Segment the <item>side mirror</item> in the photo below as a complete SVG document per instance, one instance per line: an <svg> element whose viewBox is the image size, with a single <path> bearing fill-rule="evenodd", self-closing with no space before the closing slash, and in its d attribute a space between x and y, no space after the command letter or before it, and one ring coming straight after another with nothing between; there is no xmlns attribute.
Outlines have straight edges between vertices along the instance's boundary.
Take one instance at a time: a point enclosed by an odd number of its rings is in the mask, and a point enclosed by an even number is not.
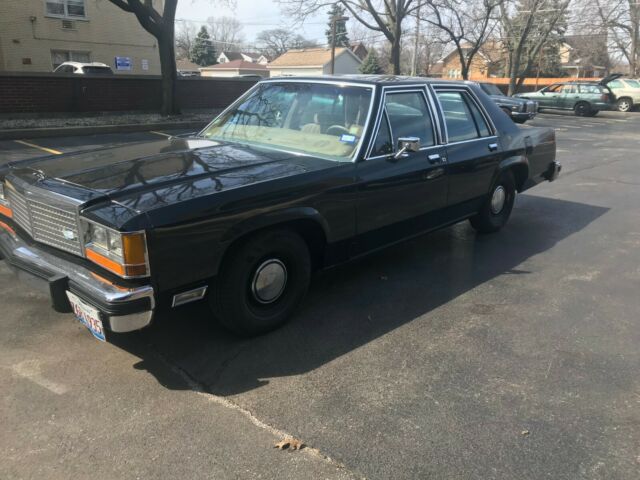
<svg viewBox="0 0 640 480"><path fill-rule="evenodd" d="M405 153L410 152L418 152L420 149L420 138L416 137L400 137L398 140L398 150L394 157L396 160L402 157Z"/></svg>

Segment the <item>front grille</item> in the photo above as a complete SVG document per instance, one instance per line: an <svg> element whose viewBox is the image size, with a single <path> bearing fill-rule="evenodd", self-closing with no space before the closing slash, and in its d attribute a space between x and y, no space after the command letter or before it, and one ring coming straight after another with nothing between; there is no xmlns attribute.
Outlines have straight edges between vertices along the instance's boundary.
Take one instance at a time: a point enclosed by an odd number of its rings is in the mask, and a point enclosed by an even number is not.
<svg viewBox="0 0 640 480"><path fill-rule="evenodd" d="M35 240L47 245L81 256L83 252L79 232L77 215L75 209L69 205L67 209L45 203L46 199L38 200L26 197L11 186L7 189L7 197L10 206L13 211L13 220L21 227Z"/></svg>
<svg viewBox="0 0 640 480"><path fill-rule="evenodd" d="M12 188L6 188L6 196L13 214L13 220L28 233L32 235L31 223L30 218L28 205L26 199Z"/></svg>

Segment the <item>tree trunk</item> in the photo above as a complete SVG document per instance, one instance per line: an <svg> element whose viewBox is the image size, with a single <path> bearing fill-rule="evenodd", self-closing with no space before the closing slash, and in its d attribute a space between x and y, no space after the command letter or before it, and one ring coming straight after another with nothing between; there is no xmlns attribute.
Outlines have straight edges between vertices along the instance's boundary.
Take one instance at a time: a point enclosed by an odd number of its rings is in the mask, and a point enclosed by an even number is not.
<svg viewBox="0 0 640 480"><path fill-rule="evenodd" d="M391 44L390 61L393 69L392 73L395 75L400 75L401 71L400 70L400 40L397 36Z"/></svg>
<svg viewBox="0 0 640 480"><path fill-rule="evenodd" d="M162 115L173 115L181 113L176 98L177 71L174 50L174 37L173 28L163 28L161 38L158 38L159 52L161 65L162 85Z"/></svg>

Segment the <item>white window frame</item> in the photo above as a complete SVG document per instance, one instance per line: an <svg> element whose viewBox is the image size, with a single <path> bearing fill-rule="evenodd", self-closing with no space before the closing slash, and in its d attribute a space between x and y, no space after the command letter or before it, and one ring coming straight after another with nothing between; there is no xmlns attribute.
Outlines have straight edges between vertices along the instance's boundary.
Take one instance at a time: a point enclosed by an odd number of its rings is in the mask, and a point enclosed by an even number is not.
<svg viewBox="0 0 640 480"><path fill-rule="evenodd" d="M68 54L69 59L61 63L70 62L78 61L73 59L73 54L85 54L88 56L89 62L87 63L91 63L92 56L90 51L71 50L59 49L50 49L52 69L53 67L54 71L57 67L54 66L53 57L54 52L64 53ZM83 61L79 63L84 63Z"/></svg>
<svg viewBox="0 0 640 480"><path fill-rule="evenodd" d="M64 14L59 14L49 13L47 9L47 4L52 0L44 0L44 11L45 17L62 19L69 20L88 21L87 8L87 4L86 0L74 0L77 1L82 1L84 8L84 16L68 15L68 4L69 0L61 0L64 8Z"/></svg>

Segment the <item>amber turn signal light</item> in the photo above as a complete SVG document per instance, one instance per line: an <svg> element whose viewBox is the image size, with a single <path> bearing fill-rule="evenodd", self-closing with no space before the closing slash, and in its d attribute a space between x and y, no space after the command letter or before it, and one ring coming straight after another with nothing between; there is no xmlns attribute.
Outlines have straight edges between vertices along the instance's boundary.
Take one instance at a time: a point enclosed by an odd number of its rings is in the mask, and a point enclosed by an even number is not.
<svg viewBox="0 0 640 480"><path fill-rule="evenodd" d="M10 208L0 204L0 214L1 214L8 218L12 218L13 214L12 210Z"/></svg>

